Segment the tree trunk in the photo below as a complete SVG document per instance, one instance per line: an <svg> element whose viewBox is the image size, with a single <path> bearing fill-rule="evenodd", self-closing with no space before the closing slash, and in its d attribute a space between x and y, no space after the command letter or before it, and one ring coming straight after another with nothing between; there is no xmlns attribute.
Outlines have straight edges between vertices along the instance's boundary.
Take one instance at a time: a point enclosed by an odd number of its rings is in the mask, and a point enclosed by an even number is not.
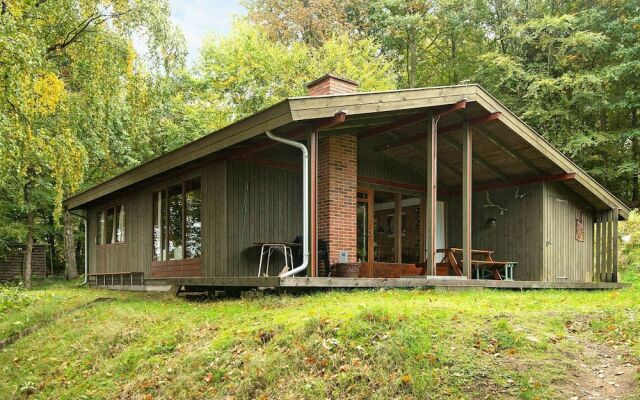
<svg viewBox="0 0 640 400"><path fill-rule="evenodd" d="M78 276L76 258L76 243L74 233L74 228L73 219L69 211L65 209L64 216L64 241L65 263L65 275L66 279L73 279Z"/></svg>
<svg viewBox="0 0 640 400"><path fill-rule="evenodd" d="M32 256L34 237L34 210L29 210L27 214L27 244L24 256L24 266L23 270L25 287L29 290L31 287L32 263Z"/></svg>
<svg viewBox="0 0 640 400"><path fill-rule="evenodd" d="M408 36L407 53L407 75L408 85L410 89L416 87L416 80L417 58L417 50L416 35L411 31Z"/></svg>
<svg viewBox="0 0 640 400"><path fill-rule="evenodd" d="M639 196L640 192L638 174L639 176L638 166L640 159L640 145L638 137L634 134L632 138L632 154L633 160L635 164L635 170L632 179L632 193L631 208L638 208L640 205L640 200ZM631 127L634 131L638 126L637 109L633 108L631 112Z"/></svg>

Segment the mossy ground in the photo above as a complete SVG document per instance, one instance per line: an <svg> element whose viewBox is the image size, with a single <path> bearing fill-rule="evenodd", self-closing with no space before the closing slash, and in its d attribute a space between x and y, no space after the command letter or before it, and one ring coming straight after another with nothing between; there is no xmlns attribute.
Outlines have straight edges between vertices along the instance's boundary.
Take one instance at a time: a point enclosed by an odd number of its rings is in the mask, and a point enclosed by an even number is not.
<svg viewBox="0 0 640 400"><path fill-rule="evenodd" d="M640 362L640 279L630 275L625 279L634 281L634 287L613 291L445 291L419 290L335 291L302 295L252 295L239 299L192 302L165 294L123 293L76 287L72 284L48 282L27 294L34 299L7 306L0 317L0 340L34 324L40 328L0 351L0 398L83 399L163 399L224 398L250 399L351 398L355 399L430 398L476 399L481 398L563 399L572 397L577 369L601 363L600 357L626 369L624 375L604 377L605 385L614 380L630 399L640 397L638 373ZM99 297L109 297L114 299L77 308Z"/></svg>

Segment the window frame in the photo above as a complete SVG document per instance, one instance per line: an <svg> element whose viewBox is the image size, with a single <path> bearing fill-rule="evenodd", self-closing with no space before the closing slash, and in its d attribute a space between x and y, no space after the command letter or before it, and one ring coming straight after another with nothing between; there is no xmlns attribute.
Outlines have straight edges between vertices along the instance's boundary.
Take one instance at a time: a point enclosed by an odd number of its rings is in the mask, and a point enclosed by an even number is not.
<svg viewBox="0 0 640 400"><path fill-rule="evenodd" d="M95 242L96 246L103 246L122 245L127 243L127 215L125 203L121 202L97 209L95 221L96 221L96 233ZM117 231L116 231L118 220L118 214L117 210L120 208L124 213L123 224L124 240L120 241L117 241ZM113 210L112 231L112 242L108 242L106 238L108 221L107 214L109 210ZM99 218L102 213L103 222L102 227L100 227ZM98 239L102 239L101 243Z"/></svg>
<svg viewBox="0 0 640 400"><path fill-rule="evenodd" d="M166 253L166 259L162 260L158 260L154 259L155 255L154 228L156 215L151 216L151 262L152 266L161 266L176 265L198 263L202 255L202 213L203 205L201 201L201 221L200 252L199 256L187 258L186 253L186 185L188 181L198 180L200 189L199 187L202 201L202 179L201 174L194 174L192 175L186 175L163 183L163 184L154 186L151 190L151 198L152 206L158 192L164 192L162 202L164 219L166 222L166 228L160 225L160 230L163 231L162 239ZM169 259L169 188L178 185L181 187L181 228L182 250L182 258L174 259ZM161 243L160 249L161 255L163 247Z"/></svg>

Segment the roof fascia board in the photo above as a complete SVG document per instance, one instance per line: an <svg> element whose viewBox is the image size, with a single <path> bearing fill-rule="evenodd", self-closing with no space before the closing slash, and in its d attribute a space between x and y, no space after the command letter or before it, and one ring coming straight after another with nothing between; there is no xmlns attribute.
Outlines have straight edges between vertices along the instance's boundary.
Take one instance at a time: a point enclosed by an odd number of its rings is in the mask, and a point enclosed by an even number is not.
<svg viewBox="0 0 640 400"><path fill-rule="evenodd" d="M490 112L501 112L499 120L524 139L531 145L539 150L547 157L567 173L576 172L576 181L600 198L613 209L619 209L624 218L628 218L630 210L623 202L618 199L557 149L498 101L483 88L477 85L477 102Z"/></svg>
<svg viewBox="0 0 640 400"><path fill-rule="evenodd" d="M87 203L113 192L124 188L132 184L159 174L186 163L193 161L227 147L263 133L264 131L278 128L292 121L289 103L285 100L250 117L241 120L217 131L140 165L104 182L64 200L63 205L70 209L78 208Z"/></svg>
<svg viewBox="0 0 640 400"><path fill-rule="evenodd" d="M296 121L319 118L324 118L332 116L339 112L343 112L349 115L354 115L380 112L419 109L457 103L461 100L475 101L475 88L471 86L455 86L448 88L431 88L385 92L362 93L342 95L307 97L303 98L294 98L290 99L292 119Z"/></svg>

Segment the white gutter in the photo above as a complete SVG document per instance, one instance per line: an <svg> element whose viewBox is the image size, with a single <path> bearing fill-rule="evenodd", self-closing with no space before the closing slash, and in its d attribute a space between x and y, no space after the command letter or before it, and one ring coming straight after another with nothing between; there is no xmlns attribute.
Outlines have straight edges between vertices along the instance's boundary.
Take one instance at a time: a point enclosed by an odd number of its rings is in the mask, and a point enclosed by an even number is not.
<svg viewBox="0 0 640 400"><path fill-rule="evenodd" d="M291 270L280 274L280 277L286 277L293 276L301 272L306 270L309 264L309 257L310 255L309 246L309 168L308 164L309 158L308 151L305 145L298 142L273 135L270 131L265 131L267 137L275 141L298 148L302 151L303 198L303 261L301 265Z"/></svg>

